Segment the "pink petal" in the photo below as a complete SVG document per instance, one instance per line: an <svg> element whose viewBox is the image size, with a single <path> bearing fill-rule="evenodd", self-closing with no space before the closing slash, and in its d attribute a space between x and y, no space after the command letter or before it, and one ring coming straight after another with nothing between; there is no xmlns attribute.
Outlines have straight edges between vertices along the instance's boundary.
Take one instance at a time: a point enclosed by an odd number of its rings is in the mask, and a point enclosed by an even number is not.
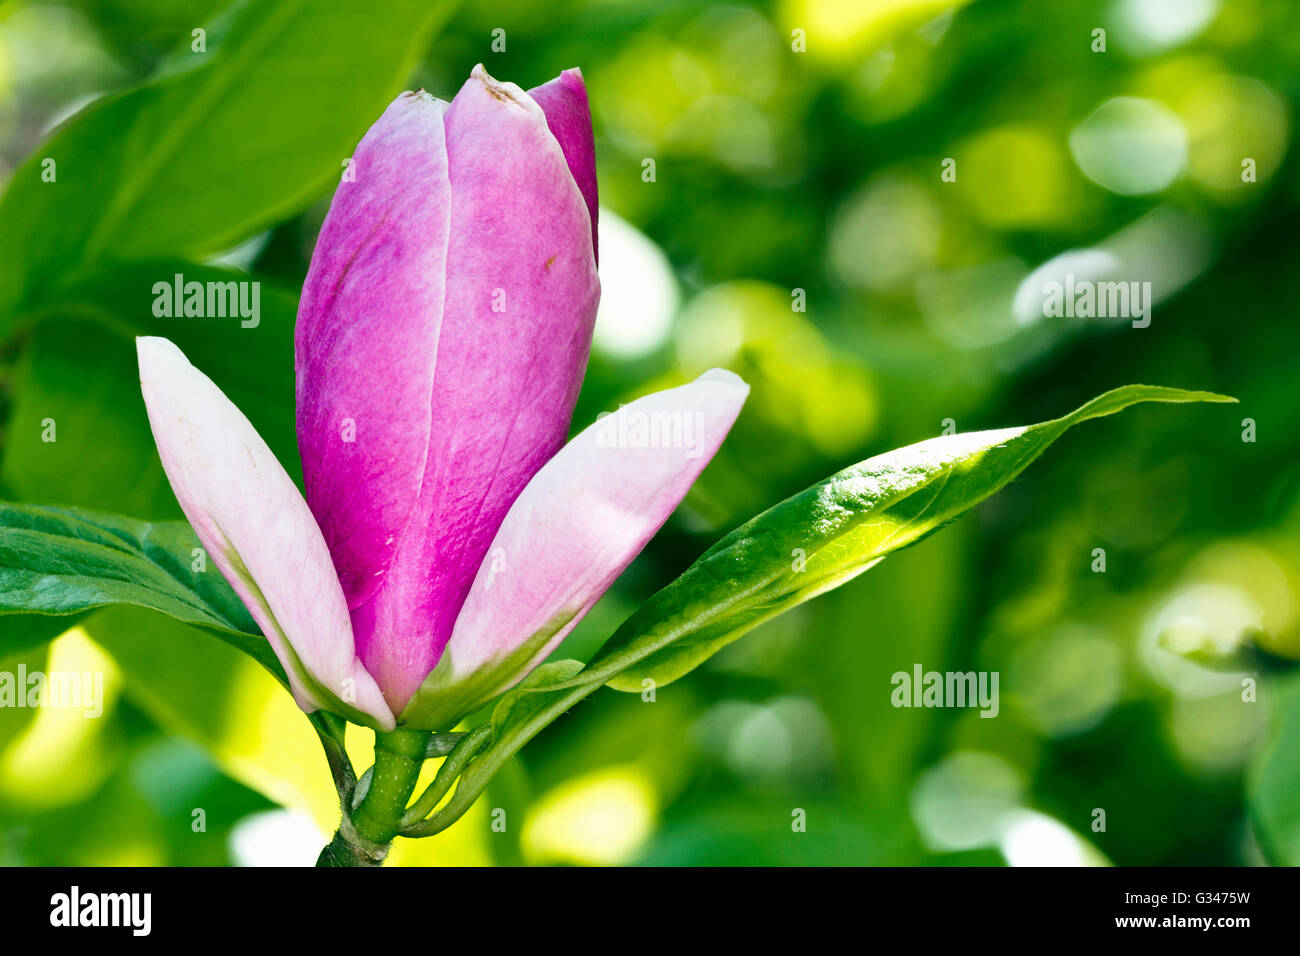
<svg viewBox="0 0 1300 956"><path fill-rule="evenodd" d="M444 300L450 197L443 118L448 105L422 93L403 93L362 138L338 187L318 239L300 303L296 332L297 428L308 500L327 541L350 606L361 604L378 588L393 559L398 537L413 516L427 459L431 424L430 401Z"/></svg>
<svg viewBox="0 0 1300 956"><path fill-rule="evenodd" d="M307 712L326 708L383 730L393 729L394 719L376 683L356 656L345 600L324 539L302 495L247 419L205 375L192 366L176 346L164 338L141 337L136 339L142 391L163 466L181 506L210 556L259 624L288 675L296 701Z"/></svg>
<svg viewBox="0 0 1300 956"><path fill-rule="evenodd" d="M531 477L563 444L586 365L599 292L588 207L541 108L516 85L496 82L479 66L445 112L446 144L451 191L446 293L433 382L430 443L418 501L404 532L398 536L393 561L370 600L352 606L358 652L398 711L438 661L471 582L504 515Z"/></svg>
<svg viewBox="0 0 1300 956"><path fill-rule="evenodd" d="M590 109L584 80L580 69L567 69L554 79L528 92L543 110L550 130L560 145L569 168L583 196L589 211L594 252L598 261L597 234L598 200L594 139Z"/></svg>
<svg viewBox="0 0 1300 956"><path fill-rule="evenodd" d="M459 616L445 656L401 718L413 726L441 727L513 685L550 654L664 523L718 449L748 396L748 386L733 373L714 369L690 384L649 395L603 418L575 437L533 478L508 513L484 559Z"/></svg>

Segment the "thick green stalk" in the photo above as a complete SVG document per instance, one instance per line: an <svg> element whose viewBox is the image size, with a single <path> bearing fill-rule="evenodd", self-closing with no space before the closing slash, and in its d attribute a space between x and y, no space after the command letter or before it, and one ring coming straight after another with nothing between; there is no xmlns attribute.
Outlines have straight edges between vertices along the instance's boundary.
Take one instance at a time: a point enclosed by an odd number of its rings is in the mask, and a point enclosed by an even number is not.
<svg viewBox="0 0 1300 956"><path fill-rule="evenodd" d="M399 729L386 734L375 734L375 764L369 776L368 786L359 804L350 814L346 808L339 828L330 844L323 850L317 862L317 866L380 866L387 855L389 844L397 832L408 802L417 782L428 748L430 732Z"/></svg>

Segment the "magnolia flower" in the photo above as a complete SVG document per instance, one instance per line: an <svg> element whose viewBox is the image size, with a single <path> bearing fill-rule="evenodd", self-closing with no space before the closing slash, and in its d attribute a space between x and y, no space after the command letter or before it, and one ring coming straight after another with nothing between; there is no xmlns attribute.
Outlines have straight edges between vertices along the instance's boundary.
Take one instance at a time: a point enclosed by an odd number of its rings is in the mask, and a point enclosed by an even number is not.
<svg viewBox="0 0 1300 956"><path fill-rule="evenodd" d="M449 105L419 92L400 95L362 139L325 219L303 291L296 332L297 424L306 500L239 410L167 340L137 339L142 389L165 471L189 521L272 645L303 710L327 709L376 728L443 729L519 681L555 648L662 525L722 443L749 391L737 376L715 368L690 384L645 396L564 442L585 369L598 298L594 148L583 78L575 69L530 92L494 80L479 66Z"/></svg>

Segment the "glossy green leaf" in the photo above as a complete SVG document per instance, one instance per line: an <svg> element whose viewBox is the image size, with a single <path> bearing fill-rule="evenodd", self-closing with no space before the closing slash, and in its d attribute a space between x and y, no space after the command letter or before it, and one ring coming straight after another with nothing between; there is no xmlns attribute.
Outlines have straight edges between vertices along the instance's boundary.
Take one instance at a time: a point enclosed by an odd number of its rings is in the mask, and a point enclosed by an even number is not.
<svg viewBox="0 0 1300 956"><path fill-rule="evenodd" d="M1004 487L1068 429L1084 421L1110 415L1141 402L1231 402L1236 400L1213 393L1135 385L1109 391L1064 417L1035 425L941 436L877 456L842 471L779 504L731 532L709 550L678 579L650 598L623 624L591 662L585 675L603 675L615 689L639 692L646 678L661 686L675 680L760 623L853 578L890 554L927 536Z"/></svg>
<svg viewBox="0 0 1300 956"><path fill-rule="evenodd" d="M310 3L305 0L252 0L237 7L217 49L187 54L192 63L173 64L149 84L89 105L15 171L0 206L0 316L42 295L56 282L97 262L177 254L199 256L223 250L303 207L328 187L363 132L397 93L451 5L427 0L395 0L381 4Z"/></svg>
<svg viewBox="0 0 1300 956"><path fill-rule="evenodd" d="M206 629L251 656L282 680L283 673L268 644L239 599L205 553L186 522L149 523L74 509L0 503L0 629L22 614L71 615L110 605L131 605L159 611L185 623Z"/></svg>
<svg viewBox="0 0 1300 956"><path fill-rule="evenodd" d="M723 538L675 581L642 604L583 669L574 674L574 661L557 661L538 669L521 685L503 696L492 712L493 740L467 767L450 801L430 819L404 832L426 837L448 827L464 813L499 768L544 727L605 683L619 690L641 691L644 678L662 685L678 678L758 624L855 577L892 552L920 540L1004 487L1070 427L1145 402L1235 402L1232 398L1211 393L1150 386L1128 386L1105 393L1062 418L1035 425L938 437L881 455L851 467L769 509Z"/></svg>

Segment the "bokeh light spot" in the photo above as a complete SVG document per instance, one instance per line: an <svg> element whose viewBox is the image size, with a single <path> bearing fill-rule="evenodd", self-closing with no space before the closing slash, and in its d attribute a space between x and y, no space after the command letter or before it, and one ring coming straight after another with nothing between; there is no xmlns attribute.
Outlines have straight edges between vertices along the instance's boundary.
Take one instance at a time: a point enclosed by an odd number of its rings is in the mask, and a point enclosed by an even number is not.
<svg viewBox="0 0 1300 956"><path fill-rule="evenodd" d="M525 855L533 862L553 862L586 865L618 865L630 861L651 831L657 813L658 797L645 772L633 765L606 768L564 783L541 797L534 805L524 825L522 844Z"/></svg>
<svg viewBox="0 0 1300 956"><path fill-rule="evenodd" d="M1103 103L1072 130L1069 137L1070 150L1080 170L1095 183L1117 194L1136 195L1158 192L1168 187L1182 173L1187 157L1187 135L1181 120L1165 106L1152 100L1134 97L1115 97Z"/></svg>

